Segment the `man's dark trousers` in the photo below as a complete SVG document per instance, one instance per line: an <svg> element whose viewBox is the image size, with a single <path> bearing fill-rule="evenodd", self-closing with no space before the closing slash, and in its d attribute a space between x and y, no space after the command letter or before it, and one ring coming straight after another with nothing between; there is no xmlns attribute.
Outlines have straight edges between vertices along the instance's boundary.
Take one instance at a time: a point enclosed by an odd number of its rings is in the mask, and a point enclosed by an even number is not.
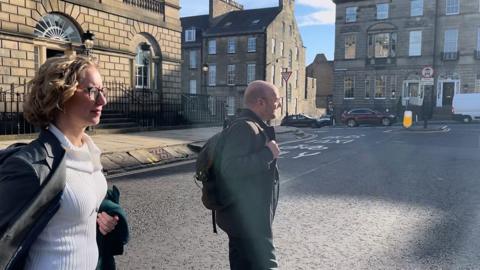
<svg viewBox="0 0 480 270"><path fill-rule="evenodd" d="M242 238L229 236L229 257L231 270L254 270L277 269L278 265L275 254L275 250L272 239L267 237L246 238Z"/></svg>

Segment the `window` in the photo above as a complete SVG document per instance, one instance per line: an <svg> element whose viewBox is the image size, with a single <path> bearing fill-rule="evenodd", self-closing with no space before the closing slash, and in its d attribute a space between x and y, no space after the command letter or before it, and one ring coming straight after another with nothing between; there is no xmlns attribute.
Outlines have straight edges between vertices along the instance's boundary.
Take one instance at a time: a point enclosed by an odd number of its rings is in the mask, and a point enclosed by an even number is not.
<svg viewBox="0 0 480 270"><path fill-rule="evenodd" d="M208 45L208 54L216 54L216 40L209 40Z"/></svg>
<svg viewBox="0 0 480 270"><path fill-rule="evenodd" d="M185 31L185 42L194 42L196 39L196 30L194 29L190 29Z"/></svg>
<svg viewBox="0 0 480 270"><path fill-rule="evenodd" d="M231 116L235 115L235 97L231 96L228 96L227 99L227 115Z"/></svg>
<svg viewBox="0 0 480 270"><path fill-rule="evenodd" d="M347 7L346 10L346 23L355 22L357 21L357 7Z"/></svg>
<svg viewBox="0 0 480 270"><path fill-rule="evenodd" d="M447 53L455 53L459 50L457 48L458 44L457 42L458 40L458 29L451 29L445 31L444 44L444 52Z"/></svg>
<svg viewBox="0 0 480 270"><path fill-rule="evenodd" d="M365 97L366 99L370 99L370 90L371 92L370 78L367 77L365 80Z"/></svg>
<svg viewBox="0 0 480 270"><path fill-rule="evenodd" d="M346 36L345 37L345 59L355 59L356 57L356 36L354 35L348 35Z"/></svg>
<svg viewBox="0 0 480 270"><path fill-rule="evenodd" d="M414 17L415 16L423 16L423 9L424 7L423 0L411 0L410 5L410 16Z"/></svg>
<svg viewBox="0 0 480 270"><path fill-rule="evenodd" d="M292 50L289 50L288 65L290 69L292 68L293 58L293 54Z"/></svg>
<svg viewBox="0 0 480 270"><path fill-rule="evenodd" d="M394 74L391 78L391 93L390 97L391 99L395 99L396 92L397 86L397 76L395 75Z"/></svg>
<svg viewBox="0 0 480 270"><path fill-rule="evenodd" d="M232 54L236 52L236 38L229 38L228 40L227 53Z"/></svg>
<svg viewBox="0 0 480 270"><path fill-rule="evenodd" d="M281 54L279 55L284 56L284 44L282 41L280 44L280 48Z"/></svg>
<svg viewBox="0 0 480 270"><path fill-rule="evenodd" d="M369 35L368 42L368 57L370 58L374 57L377 58L396 57L396 43L397 37L396 33L380 33L376 34Z"/></svg>
<svg viewBox="0 0 480 270"><path fill-rule="evenodd" d="M255 52L256 50L256 37L249 37L248 39L247 46L248 48L247 47L248 52Z"/></svg>
<svg viewBox="0 0 480 270"><path fill-rule="evenodd" d="M385 3L381 4L377 4L377 20L379 20L388 19L389 15L389 5L388 3Z"/></svg>
<svg viewBox="0 0 480 270"><path fill-rule="evenodd" d="M189 64L191 65L189 65L191 69L197 68L197 51L195 50L191 50L189 56Z"/></svg>
<svg viewBox="0 0 480 270"><path fill-rule="evenodd" d="M390 35L386 33L387 34L379 34L375 35L375 57L378 58L385 58L389 56L389 49L390 39Z"/></svg>
<svg viewBox="0 0 480 270"><path fill-rule="evenodd" d="M284 34L286 30L286 26L285 22L282 22L282 30Z"/></svg>
<svg viewBox="0 0 480 270"><path fill-rule="evenodd" d="M293 29L292 25L289 25L289 33L291 37L293 34Z"/></svg>
<svg viewBox="0 0 480 270"><path fill-rule="evenodd" d="M140 46L138 46L137 49L137 54L135 58L135 86L138 88L148 88L149 86L150 77L149 60L150 52L145 52L141 50Z"/></svg>
<svg viewBox="0 0 480 270"><path fill-rule="evenodd" d="M190 80L190 94L197 94L197 87L196 87L197 85L196 80Z"/></svg>
<svg viewBox="0 0 480 270"><path fill-rule="evenodd" d="M297 46L295 49L296 60L298 61L299 57L299 50Z"/></svg>
<svg viewBox="0 0 480 270"><path fill-rule="evenodd" d="M247 84L255 80L256 76L255 77L256 69L256 65L254 64L247 64Z"/></svg>
<svg viewBox="0 0 480 270"><path fill-rule="evenodd" d="M216 84L216 64L211 64L209 65L208 74L208 85L211 86L215 86Z"/></svg>
<svg viewBox="0 0 480 270"><path fill-rule="evenodd" d="M227 68L227 84L230 85L234 85L235 83L235 65L228 65Z"/></svg>
<svg viewBox="0 0 480 270"><path fill-rule="evenodd" d="M299 78L299 71L297 70L295 74L296 74L295 78L296 76L296 80L295 84L296 88L298 88Z"/></svg>
<svg viewBox="0 0 480 270"><path fill-rule="evenodd" d="M272 39L272 54L275 55L276 47L275 49L276 45L276 40L274 39Z"/></svg>
<svg viewBox="0 0 480 270"><path fill-rule="evenodd" d="M344 98L347 99L353 99L354 97L354 78L350 76L348 76L344 78Z"/></svg>
<svg viewBox="0 0 480 270"><path fill-rule="evenodd" d="M409 56L421 56L422 44L422 31L412 31L410 32L409 49Z"/></svg>
<svg viewBox="0 0 480 270"><path fill-rule="evenodd" d="M386 76L378 76L376 77L375 88L375 98L385 98L386 90Z"/></svg>
<svg viewBox="0 0 480 270"><path fill-rule="evenodd" d="M446 0L446 15L454 15L459 14L459 0Z"/></svg>
<svg viewBox="0 0 480 270"><path fill-rule="evenodd" d="M275 84L276 76L276 69L274 65L272 65L271 70L271 74L272 76L271 81L274 85Z"/></svg>

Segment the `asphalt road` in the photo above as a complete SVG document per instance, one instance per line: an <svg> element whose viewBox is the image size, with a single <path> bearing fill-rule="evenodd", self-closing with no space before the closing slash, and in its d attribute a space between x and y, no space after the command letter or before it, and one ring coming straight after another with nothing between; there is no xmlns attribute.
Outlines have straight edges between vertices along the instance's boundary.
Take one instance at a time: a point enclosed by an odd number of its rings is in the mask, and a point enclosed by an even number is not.
<svg viewBox="0 0 480 270"><path fill-rule="evenodd" d="M281 198L274 226L275 240L281 269L480 269L480 125L453 125L443 131L433 132L410 132L398 127L372 127L304 129L308 136L300 141L291 134L280 137L282 153L279 163L281 174ZM201 205L199 188L193 182L193 164L180 166L128 176L110 181L121 189L121 201L130 217L131 239L124 256L117 257L119 269L228 269L227 237L224 233L212 234L210 213Z"/></svg>

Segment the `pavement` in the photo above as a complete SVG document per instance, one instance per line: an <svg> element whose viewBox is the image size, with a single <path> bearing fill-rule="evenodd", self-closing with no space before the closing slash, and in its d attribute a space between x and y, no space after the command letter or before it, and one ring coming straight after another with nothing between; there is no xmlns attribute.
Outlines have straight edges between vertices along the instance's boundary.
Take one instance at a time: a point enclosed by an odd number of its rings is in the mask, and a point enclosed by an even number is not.
<svg viewBox="0 0 480 270"><path fill-rule="evenodd" d="M215 134L221 131L221 127L205 127L199 128L153 131L119 134L96 134L91 136L93 140L102 151L101 159L104 171L107 176L156 165L165 164L180 161L195 159L196 155L195 149L199 149L205 141ZM277 134L299 132L297 128L279 126L274 126ZM0 141L0 150L10 145L17 142L28 142L32 139L17 139L15 140L6 140Z"/></svg>

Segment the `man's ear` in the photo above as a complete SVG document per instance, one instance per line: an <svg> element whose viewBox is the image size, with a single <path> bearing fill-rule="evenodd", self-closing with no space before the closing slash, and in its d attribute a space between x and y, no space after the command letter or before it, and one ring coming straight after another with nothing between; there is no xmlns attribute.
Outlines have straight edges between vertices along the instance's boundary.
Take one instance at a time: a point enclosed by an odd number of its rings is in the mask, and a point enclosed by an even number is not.
<svg viewBox="0 0 480 270"><path fill-rule="evenodd" d="M258 98L257 100L257 104L259 105L263 105L265 102L266 101L262 98Z"/></svg>

